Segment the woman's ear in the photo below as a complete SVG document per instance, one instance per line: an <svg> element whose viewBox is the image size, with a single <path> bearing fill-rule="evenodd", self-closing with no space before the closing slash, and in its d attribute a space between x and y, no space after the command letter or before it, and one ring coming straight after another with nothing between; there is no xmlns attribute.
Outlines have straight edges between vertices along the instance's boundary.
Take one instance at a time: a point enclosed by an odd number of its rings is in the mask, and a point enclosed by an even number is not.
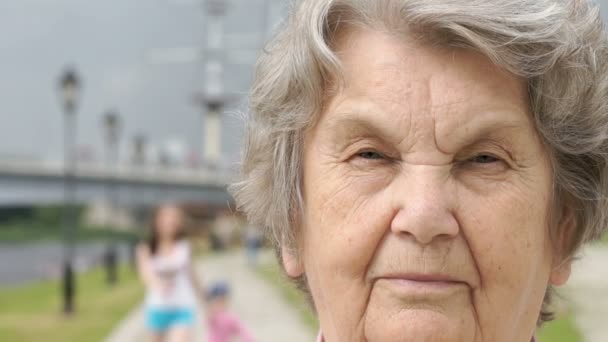
<svg viewBox="0 0 608 342"><path fill-rule="evenodd" d="M576 228L576 219L572 208L568 206L564 206L557 228L556 241L553 241L554 245L554 255L552 268L550 276L550 284L557 286L561 286L567 282L571 273L572 257L566 254L569 250L569 244L573 242L575 238Z"/></svg>
<svg viewBox="0 0 608 342"><path fill-rule="evenodd" d="M296 278L301 276L304 272L304 268L300 258L296 254L294 250L283 246L281 248L281 259L285 270L288 276L292 278Z"/></svg>
<svg viewBox="0 0 608 342"><path fill-rule="evenodd" d="M571 259L566 259L563 263L552 269L550 276L550 281L551 285L560 286L565 284L568 280L570 276L571 272L571 263L572 263Z"/></svg>

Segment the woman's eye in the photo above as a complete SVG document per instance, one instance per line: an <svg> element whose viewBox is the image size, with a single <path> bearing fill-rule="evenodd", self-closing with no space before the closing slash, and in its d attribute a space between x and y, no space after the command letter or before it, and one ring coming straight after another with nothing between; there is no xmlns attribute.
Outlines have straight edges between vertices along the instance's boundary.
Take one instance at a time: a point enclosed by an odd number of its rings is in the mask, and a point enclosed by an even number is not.
<svg viewBox="0 0 608 342"><path fill-rule="evenodd" d="M480 154L470 159L471 162L481 164L489 164L498 162L500 159L492 155L488 154Z"/></svg>
<svg viewBox="0 0 608 342"><path fill-rule="evenodd" d="M357 157L364 159L372 160L385 159L385 156L378 152L374 151L364 151L357 153L356 156Z"/></svg>

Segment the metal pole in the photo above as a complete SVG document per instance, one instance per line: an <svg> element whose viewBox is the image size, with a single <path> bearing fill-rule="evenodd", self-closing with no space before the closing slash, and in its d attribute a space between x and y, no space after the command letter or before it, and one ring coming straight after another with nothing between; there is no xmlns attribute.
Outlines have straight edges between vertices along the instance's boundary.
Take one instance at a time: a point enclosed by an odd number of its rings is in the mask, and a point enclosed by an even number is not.
<svg viewBox="0 0 608 342"><path fill-rule="evenodd" d="M63 284L62 288L64 301L63 312L68 315L72 314L75 310L75 304L76 286L73 266L74 244L74 236L75 214L74 210L75 200L75 165L74 146L76 131L76 125L75 108L68 106L65 108L64 123L64 173L64 208L63 213L64 247L63 276L62 278Z"/></svg>
<svg viewBox="0 0 608 342"><path fill-rule="evenodd" d="M117 261L117 246L116 241L112 237L110 250L108 252L108 262L109 268L108 281L110 285L114 285L118 282ZM115 180L114 182L114 178L110 183L110 206L114 212L118 206L118 195ZM112 170L117 171L118 169L118 164L119 146L117 140L111 140L112 166Z"/></svg>
<svg viewBox="0 0 608 342"><path fill-rule="evenodd" d="M106 280L108 285L112 286L117 283L116 254L116 248L114 239L111 235L108 240L104 257L104 262L106 269ZM114 197L113 180L111 174L113 167L113 162L114 158L110 155L113 153L113 143L108 141L107 146L108 157L107 168L108 175L106 179L106 192L107 208L113 215L115 206ZM109 218L111 218L106 211L106 229L109 229L112 224Z"/></svg>
<svg viewBox="0 0 608 342"><path fill-rule="evenodd" d="M114 211L117 205L114 173L117 169L118 161L118 118L117 114L113 112L109 112L105 118L106 140L106 166L107 170L106 185L106 192L107 208L113 215L117 214ZM117 269L117 250L115 238L111 235L107 242L106 250L104 254L104 262L106 270L106 280L108 285L112 286L116 284L118 280ZM106 229L111 226L110 216L106 215Z"/></svg>

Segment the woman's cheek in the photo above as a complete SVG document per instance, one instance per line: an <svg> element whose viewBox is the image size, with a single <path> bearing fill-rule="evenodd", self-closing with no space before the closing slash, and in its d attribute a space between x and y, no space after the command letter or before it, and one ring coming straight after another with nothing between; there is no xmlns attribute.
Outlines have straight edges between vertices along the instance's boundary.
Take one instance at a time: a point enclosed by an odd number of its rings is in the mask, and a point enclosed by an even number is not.
<svg viewBox="0 0 608 342"><path fill-rule="evenodd" d="M322 327L324 331L334 329L336 334L352 334L348 336L339 335L337 340L360 340L363 335L361 323L365 314L367 301L371 290L366 274L368 266L389 226L389 221L385 204L389 202L383 196L383 192L367 193L355 184L347 182L337 187L317 187L317 193L309 198L314 201L308 208L307 219L305 230L304 262L310 288L315 302L320 304L317 308L321 322L331 322L333 327ZM331 331L327 331L328 336L333 336Z"/></svg>
<svg viewBox="0 0 608 342"><path fill-rule="evenodd" d="M322 264L328 273L339 274L351 281L357 279L361 280L365 279L365 271L389 225L390 219L387 205L390 201L385 198L387 192L377 183L386 176L361 175L343 164L323 168L323 163L317 163L318 169L312 171L305 184L305 205L307 209L305 213L304 245L305 249L312 258L323 260Z"/></svg>
<svg viewBox="0 0 608 342"><path fill-rule="evenodd" d="M474 292L474 302L480 321L480 325L487 335L504 338L508 326L525 326L526 318L532 311L537 313L540 305L538 292L543 292L547 284L546 230L546 208L542 207L542 203L546 203L540 188L524 191L510 189L512 191L503 191L484 196L472 192L460 191L459 219L466 239L478 269L481 279L481 287ZM497 320L489 321L485 318L496 314L500 310L500 325ZM534 317L526 319L534 321Z"/></svg>
<svg viewBox="0 0 608 342"><path fill-rule="evenodd" d="M362 169L355 167L349 163L333 161L329 162L318 161L318 162L311 161L311 167L307 168L304 186L305 192L305 203L308 211L307 216L326 234L360 232L362 224L361 218L369 219L372 214L377 215L379 210L374 203L389 183L391 178L390 171L386 168Z"/></svg>
<svg viewBox="0 0 608 342"><path fill-rule="evenodd" d="M389 201L385 198L385 192L369 192L361 191L361 187L350 182L345 182L337 187L318 187L318 195L310 197L312 203L308 206L307 221L307 229L305 229L305 243L318 254L328 252L332 254L328 256L329 264L337 269L349 269L349 273L360 275L371 260L380 241L388 229L390 222L390 210L386 205ZM339 252L334 255L334 250Z"/></svg>

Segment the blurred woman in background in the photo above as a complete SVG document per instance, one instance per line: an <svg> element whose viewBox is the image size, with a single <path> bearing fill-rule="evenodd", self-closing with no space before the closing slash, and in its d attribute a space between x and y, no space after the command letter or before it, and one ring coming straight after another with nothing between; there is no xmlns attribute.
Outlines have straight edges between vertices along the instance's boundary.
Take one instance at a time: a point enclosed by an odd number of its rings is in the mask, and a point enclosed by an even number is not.
<svg viewBox="0 0 608 342"><path fill-rule="evenodd" d="M146 288L146 325L151 332L153 341L188 341L192 339L192 330L196 321L195 316L197 299L203 301L204 291L194 271L191 260L191 253L189 244L184 238L184 213L180 208L174 205L163 205L157 209L153 216L150 236L147 242L140 244L137 249L137 260L138 272Z"/></svg>

